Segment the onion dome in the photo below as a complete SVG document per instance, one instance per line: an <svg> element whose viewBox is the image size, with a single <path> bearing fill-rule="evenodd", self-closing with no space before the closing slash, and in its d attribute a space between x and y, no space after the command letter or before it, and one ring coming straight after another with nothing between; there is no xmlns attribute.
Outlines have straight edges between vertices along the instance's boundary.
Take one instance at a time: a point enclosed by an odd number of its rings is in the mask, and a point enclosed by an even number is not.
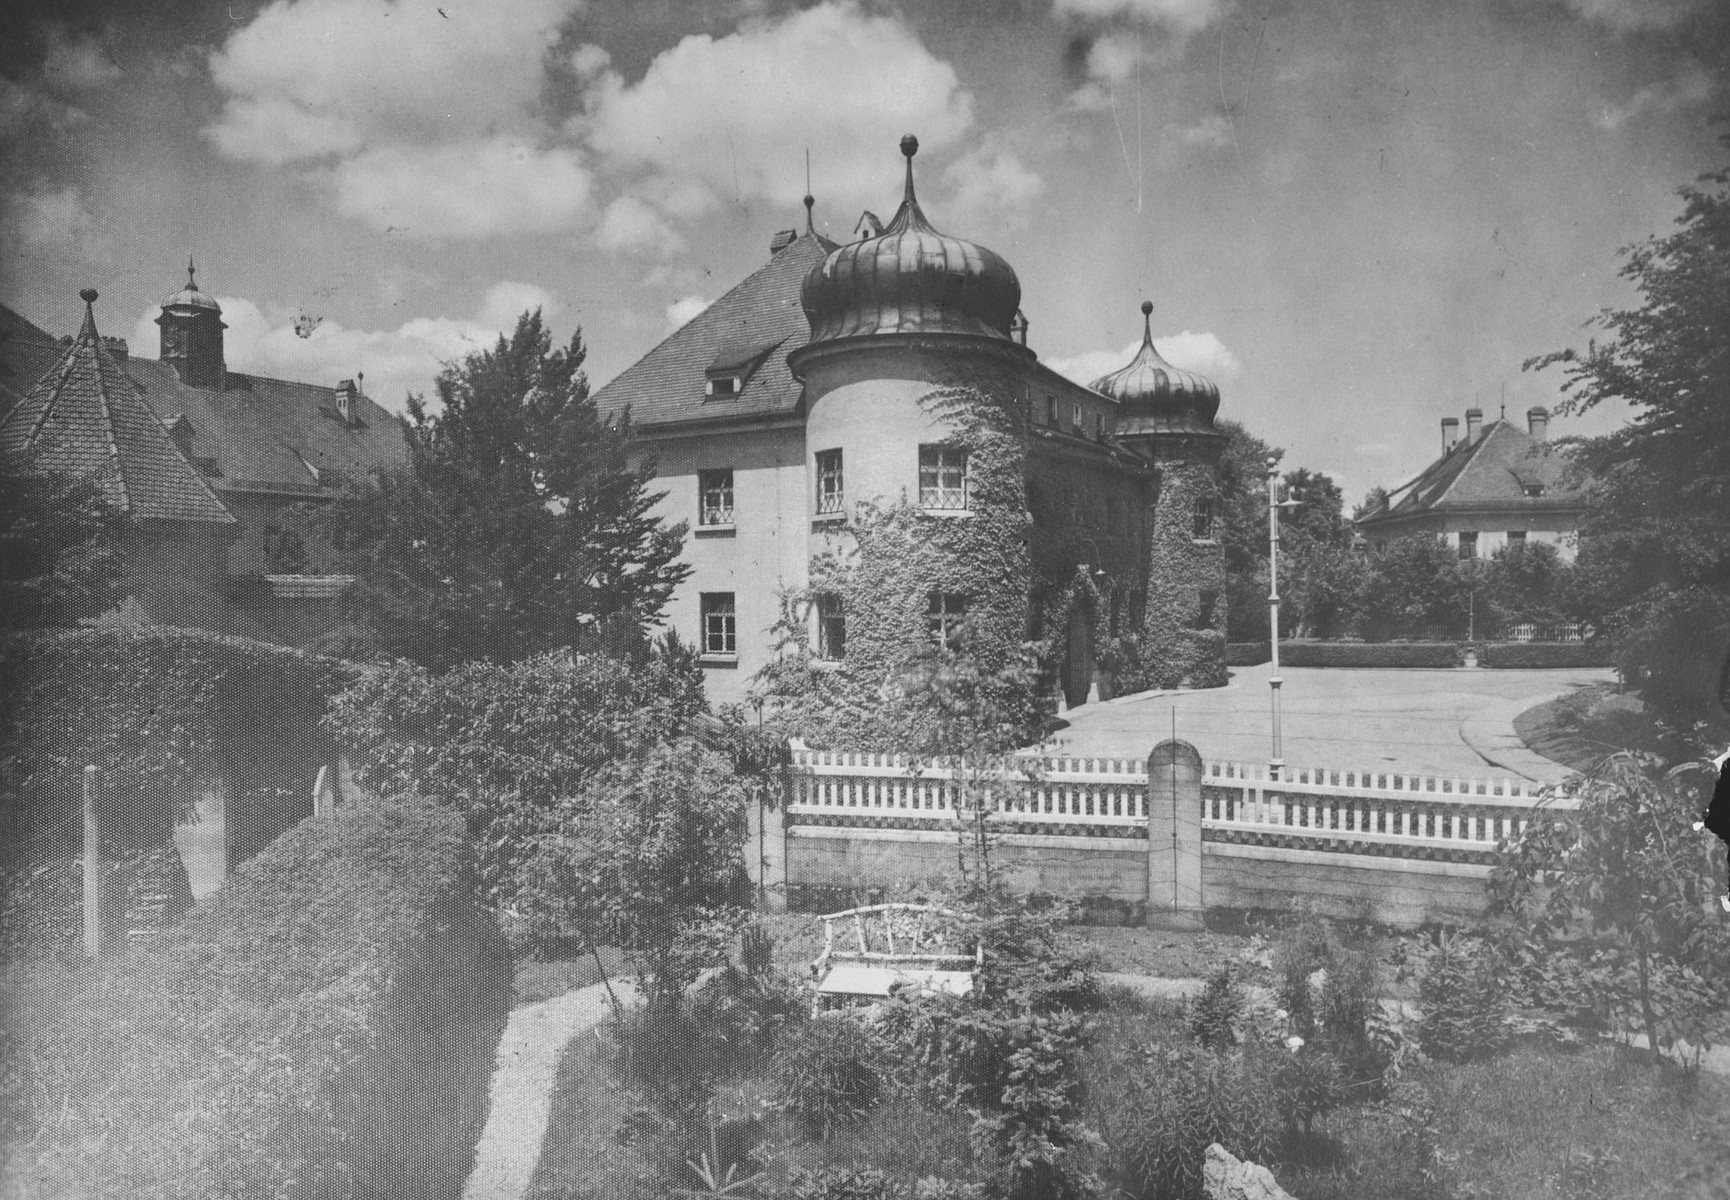
<svg viewBox="0 0 1730 1200"><path fill-rule="evenodd" d="M163 308L173 307L208 310L220 313L220 307L215 299L203 293L196 288L194 274L195 268L189 258L188 269L188 279L186 287L163 301Z"/></svg>
<svg viewBox="0 0 1730 1200"><path fill-rule="evenodd" d="M907 161L904 200L892 221L877 235L836 248L804 278L800 299L811 329L809 343L860 336L903 333L965 334L1009 341L1020 298L1020 284L1014 271L1000 255L979 245L935 231L921 211L914 192L911 163L919 142L909 133L899 143Z"/></svg>
<svg viewBox="0 0 1730 1200"><path fill-rule="evenodd" d="M1089 388L1119 401L1123 410L1117 426L1119 434L1174 432L1214 432L1213 422L1221 401L1218 386L1201 375L1173 366L1159 354L1152 340L1150 326L1151 302L1144 301L1140 308L1144 316L1144 339L1137 353L1127 365L1094 381Z"/></svg>

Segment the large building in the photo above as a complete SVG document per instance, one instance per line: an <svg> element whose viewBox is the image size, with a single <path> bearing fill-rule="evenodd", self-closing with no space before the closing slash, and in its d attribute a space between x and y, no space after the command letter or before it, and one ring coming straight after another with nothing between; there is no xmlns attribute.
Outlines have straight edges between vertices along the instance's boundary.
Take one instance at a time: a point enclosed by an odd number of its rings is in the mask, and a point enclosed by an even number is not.
<svg viewBox="0 0 1730 1200"><path fill-rule="evenodd" d="M946 641L968 616L1005 640L1043 642L1054 682L1073 705L1101 688L1224 684L1224 559L1218 536L1216 387L1163 361L1146 332L1139 353L1122 369L1084 388L1044 366L1030 347L1017 274L996 252L933 229L913 191L914 138L906 136L904 200L887 227L862 217L853 242L838 245L813 231L808 197L805 230L776 233L768 262L596 393L603 411L626 411L657 457L662 517L688 524L690 576L669 605L670 624L700 648L713 700L742 700L751 677L797 637L822 660L892 656L927 639Z"/></svg>
<svg viewBox="0 0 1730 1200"><path fill-rule="evenodd" d="M305 522L306 508L331 501L346 480L382 466L406 464L407 448L399 420L369 399L351 379L327 387L230 371L225 362L222 316L217 301L198 290L189 266L187 286L164 300L159 317L160 355L156 361L132 356L125 341L97 333L94 290L84 291L85 313L79 333L59 340L7 308L0 310L0 448L11 461L96 479L111 502L133 517L125 586L151 621L301 644L325 632L334 621L334 600L349 580L319 572L323 554Z"/></svg>
<svg viewBox="0 0 1730 1200"><path fill-rule="evenodd" d="M1577 551L1577 532L1586 511L1586 496L1577 484L1570 483L1568 459L1548 441L1549 412L1541 406L1527 412L1528 428L1523 430L1502 418L1484 426L1482 409L1467 409L1463 439L1458 418L1442 418L1442 455L1414 477L1389 491L1385 508L1358 520L1359 533L1374 548L1401 536L1443 536L1462 558L1492 556L1505 545L1540 542L1554 546L1563 560L1572 561Z"/></svg>

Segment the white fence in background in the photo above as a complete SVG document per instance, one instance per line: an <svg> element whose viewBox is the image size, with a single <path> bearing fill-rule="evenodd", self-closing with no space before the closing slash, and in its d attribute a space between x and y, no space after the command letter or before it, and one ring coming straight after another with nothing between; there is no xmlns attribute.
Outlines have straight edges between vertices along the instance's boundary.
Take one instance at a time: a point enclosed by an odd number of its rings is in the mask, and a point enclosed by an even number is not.
<svg viewBox="0 0 1730 1200"><path fill-rule="evenodd" d="M1540 802L1550 811L1572 812L1578 801L1518 778L1436 778L1395 772L1285 767L1276 776L1267 765L1205 762L1200 796L1203 836L1208 841L1299 844L1354 853L1428 858L1444 853L1493 851L1498 840L1523 830ZM1012 823L1022 832L1076 832L1144 838L1147 820L1147 760L1017 755L971 770L938 763L920 763L900 755L814 750L793 744L788 817L792 824L855 823L913 827L955 819L960 777L973 776L995 820Z"/></svg>

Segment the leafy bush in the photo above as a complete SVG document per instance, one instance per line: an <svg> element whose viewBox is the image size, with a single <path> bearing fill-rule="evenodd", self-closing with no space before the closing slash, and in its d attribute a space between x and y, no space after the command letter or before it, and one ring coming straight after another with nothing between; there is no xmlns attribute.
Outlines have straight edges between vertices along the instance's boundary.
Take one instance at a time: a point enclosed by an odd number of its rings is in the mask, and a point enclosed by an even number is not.
<svg viewBox="0 0 1730 1200"><path fill-rule="evenodd" d="M1294 1051L1255 1051L1272 1057L1271 1084L1275 1100L1284 1122L1288 1149L1295 1146L1300 1134L1307 1139L1313 1134L1313 1119L1341 1105L1350 1093L1338 1058L1328 1052L1309 1045L1300 1045Z"/></svg>
<svg viewBox="0 0 1730 1200"><path fill-rule="evenodd" d="M1612 650L1607 642L1498 642L1485 644L1480 662L1486 667L1522 669L1606 667L1612 665Z"/></svg>
<svg viewBox="0 0 1730 1200"><path fill-rule="evenodd" d="M1127 1134L1119 1147L1118 1179L1132 1200L1200 1200L1205 1147L1217 1141L1239 1158L1265 1164L1278 1156L1281 1122L1277 1104L1266 1077L1243 1051L1221 1054L1192 1047L1163 1051L1156 1047L1148 1052L1143 1074L1136 1082Z"/></svg>
<svg viewBox="0 0 1730 1200"><path fill-rule="evenodd" d="M703 708L701 673L681 646L665 641L630 658L557 651L504 666L476 661L439 676L403 662L372 667L333 701L327 726L353 757L358 783L379 795L407 792L438 797L465 815L472 834L482 847L483 880L490 896L511 909L522 888L520 873L540 838L556 831L565 814L561 806L601 767L629 760L659 742L683 735Z"/></svg>
<svg viewBox="0 0 1730 1200"><path fill-rule="evenodd" d="M1458 664L1458 648L1450 642L1373 643L1282 641L1280 653L1283 665L1297 667L1424 668L1452 668Z"/></svg>
<svg viewBox="0 0 1730 1200"><path fill-rule="evenodd" d="M33 1018L17 1033L35 1127L31 1140L16 1140L0 1173L0 1195L345 1197L457 1196L484 1119L494 1054L510 1005L511 963L493 916L478 899L471 853L454 822L422 805L367 807L299 826L236 872L225 886L147 952L130 953L76 987L63 980L24 1008Z"/></svg>
<svg viewBox="0 0 1730 1200"><path fill-rule="evenodd" d="M995 1102L996 1111L983 1113L976 1118L973 1134L976 1147L996 1154L1006 1165L1006 1194L1009 1200L1062 1200L1097 1195L1101 1185L1080 1163L1080 1152L1103 1145L1097 1134L1080 1119L1080 1083L1074 1068L1075 1058L1087 1045L1088 1031L1081 1016L1068 1012L1049 1015L1030 1014L1019 1018L1011 1034L1012 1047L1004 1062L1004 1085Z"/></svg>
<svg viewBox="0 0 1730 1200"><path fill-rule="evenodd" d="M1237 1027L1247 1005L1247 992L1240 980L1234 975L1230 963L1218 968L1207 980L1201 993L1189 1006L1186 1018L1190 1035L1205 1049L1225 1049L1236 1044L1238 1038Z"/></svg>
<svg viewBox="0 0 1730 1200"><path fill-rule="evenodd" d="M1254 666L1271 661L1271 646L1267 640L1246 642L1228 642L1226 649L1226 662L1228 666L1238 666L1243 667Z"/></svg>
<svg viewBox="0 0 1730 1200"><path fill-rule="evenodd" d="M788 1176L787 1200L895 1200L901 1193L885 1173L875 1169L824 1168L813 1172L794 1167Z"/></svg>
<svg viewBox="0 0 1730 1200"><path fill-rule="evenodd" d="M811 1138L826 1140L832 1131L860 1122L883 1097L882 1075L885 1064L885 1047L869 1026L847 1014L823 1014L792 1029L775 1057L775 1072L785 1110Z"/></svg>
<svg viewBox="0 0 1730 1200"><path fill-rule="evenodd" d="M1433 951L1420 978L1420 1006L1423 1015L1417 1032L1424 1054L1457 1063L1495 1055L1508 1041L1503 1018L1506 1012L1506 998L1489 955L1481 945L1468 944L1459 934L1446 937Z"/></svg>

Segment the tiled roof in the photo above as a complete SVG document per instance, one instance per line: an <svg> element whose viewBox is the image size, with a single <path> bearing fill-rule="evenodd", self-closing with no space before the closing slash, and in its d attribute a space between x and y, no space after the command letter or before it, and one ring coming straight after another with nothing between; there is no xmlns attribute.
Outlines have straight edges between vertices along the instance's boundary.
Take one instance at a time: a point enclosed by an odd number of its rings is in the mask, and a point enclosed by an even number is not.
<svg viewBox="0 0 1730 1200"><path fill-rule="evenodd" d="M407 451L399 419L368 398L358 396L352 408L359 422L347 425L337 412L333 388L228 371L225 390L186 386L173 365L134 356L114 361L141 390L145 403L166 424L183 417L192 435L186 452L216 490L243 490L332 496L341 475L358 476L377 466L407 463ZM58 362L66 347L11 310L0 307L0 415ZM323 483L314 478L313 468L322 473Z"/></svg>
<svg viewBox="0 0 1730 1200"><path fill-rule="evenodd" d="M1363 520L1366 525L1434 512L1505 509L1512 512L1584 507L1584 492L1562 486L1570 463L1556 447L1533 438L1529 433L1505 421L1497 421L1484 428L1476 440L1468 444L1464 440L1393 494L1388 510ZM1534 486L1540 494L1528 494Z"/></svg>
<svg viewBox="0 0 1730 1200"><path fill-rule="evenodd" d="M696 420L720 420L793 413L803 391L786 366L787 353L805 343L810 331L800 303L800 286L807 273L837 247L835 243L807 231L596 393L596 402L604 412L615 413L629 406L633 423L641 427ZM770 347L739 393L728 396L704 397L708 371L761 347Z"/></svg>
<svg viewBox="0 0 1730 1200"><path fill-rule="evenodd" d="M113 359L97 334L92 312L87 308L83 328L53 366L0 421L0 451L10 455L30 454L34 467L95 478L113 503L136 518L232 524L235 519L180 452L162 422L142 398L134 382ZM86 292L87 305L96 293Z"/></svg>

